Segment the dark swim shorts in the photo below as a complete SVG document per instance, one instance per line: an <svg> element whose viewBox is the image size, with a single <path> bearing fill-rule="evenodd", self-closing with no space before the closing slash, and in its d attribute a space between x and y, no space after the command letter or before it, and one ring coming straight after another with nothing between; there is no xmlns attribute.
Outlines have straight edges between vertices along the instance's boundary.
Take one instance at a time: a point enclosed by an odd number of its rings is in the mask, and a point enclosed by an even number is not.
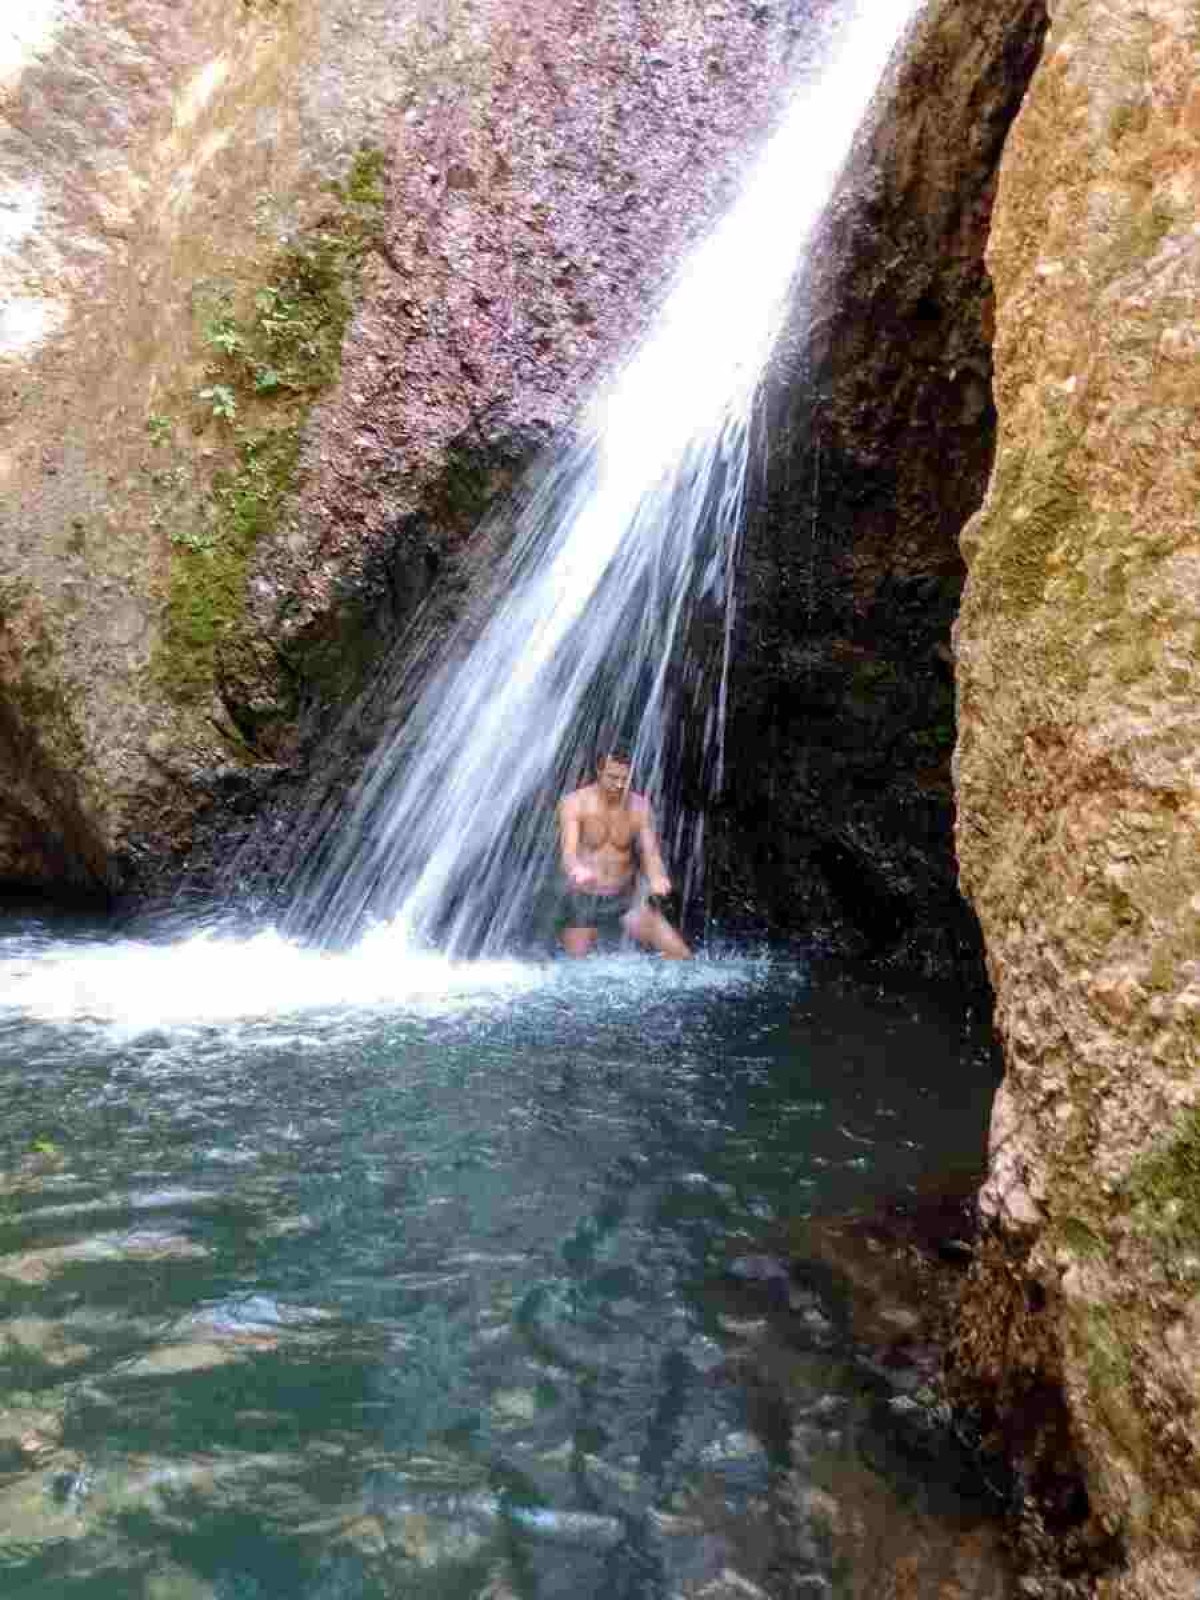
<svg viewBox="0 0 1200 1600"><path fill-rule="evenodd" d="M611 895L597 894L571 889L566 891L561 922L564 927L615 929L634 907L634 889L628 888Z"/></svg>

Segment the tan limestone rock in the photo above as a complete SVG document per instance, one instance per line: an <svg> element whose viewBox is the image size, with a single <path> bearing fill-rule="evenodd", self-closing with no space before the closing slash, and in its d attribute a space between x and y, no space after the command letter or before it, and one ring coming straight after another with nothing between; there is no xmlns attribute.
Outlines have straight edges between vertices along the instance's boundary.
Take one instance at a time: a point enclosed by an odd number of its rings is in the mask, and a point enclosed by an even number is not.
<svg viewBox="0 0 1200 1600"><path fill-rule="evenodd" d="M1200 966L1200 117L1200 11L1181 0L1055 0L1045 55L1006 149L988 258L996 289L997 456L986 500L962 538L970 570L956 636L960 721L956 768L960 875L983 926L1008 1070L995 1118L985 1209L1032 1247L1028 1272L1041 1286L1096 1522L1124 1544L1129 1567L1100 1583L1110 1600L1195 1596L1200 1585L1200 1356L1193 1333L1200 1286Z"/></svg>

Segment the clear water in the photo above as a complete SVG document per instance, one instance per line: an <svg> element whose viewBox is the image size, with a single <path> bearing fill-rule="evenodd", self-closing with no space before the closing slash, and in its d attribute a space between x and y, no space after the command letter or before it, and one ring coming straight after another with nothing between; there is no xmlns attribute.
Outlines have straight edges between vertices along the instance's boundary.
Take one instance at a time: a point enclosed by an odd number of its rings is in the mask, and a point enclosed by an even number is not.
<svg viewBox="0 0 1200 1600"><path fill-rule="evenodd" d="M858 1208L980 1151L993 1074L986 1033L948 995L886 991L792 956L737 952L676 965L615 951L589 964L417 961L384 929L361 951L337 957L293 948L271 934L151 943L11 921L0 941L0 1340L0 1591L7 1599L294 1600L386 1596L656 1597L683 1593L729 1560L699 1506L718 1504L735 1520L768 1492L783 1462L754 1429L747 1395L724 1367L726 1336L703 1289L782 1216ZM851 1405L862 1375L820 1314L808 1395L837 1448L838 1406ZM831 1578L813 1545L812 1594Z"/></svg>
<svg viewBox="0 0 1200 1600"><path fill-rule="evenodd" d="M554 456L496 517L506 555L453 638L426 651L406 637L395 673L396 728L373 755L349 807L312 802L294 886L294 925L331 944L351 941L368 917L404 920L414 940L459 953L505 950L524 932L555 853L554 804L564 791L589 778L596 752L615 738L632 745L638 784L657 798L674 868L685 894L700 880L705 797L719 786L734 570L743 511L755 396L787 305L789 287L805 259L889 59L922 0L856 0L844 7L812 77L800 86L732 208L685 266L645 340L580 419L577 441ZM430 655L438 663L418 695L404 669Z"/></svg>

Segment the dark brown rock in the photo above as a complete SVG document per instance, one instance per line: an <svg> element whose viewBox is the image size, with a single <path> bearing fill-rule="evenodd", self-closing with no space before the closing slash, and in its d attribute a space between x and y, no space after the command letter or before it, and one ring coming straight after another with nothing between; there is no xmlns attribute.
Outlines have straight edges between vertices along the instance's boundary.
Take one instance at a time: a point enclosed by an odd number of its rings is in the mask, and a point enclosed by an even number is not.
<svg viewBox="0 0 1200 1600"><path fill-rule="evenodd" d="M965 575L957 535L984 492L995 436L990 394L992 307L984 256L1001 150L1038 55L1045 22L1041 0L1012 0L986 9L940 0L929 7L873 124L864 132L770 374L762 453L766 468L759 506L749 525L729 736L729 790L718 848L723 903L764 914L772 925L824 930L868 953L980 973L980 941L956 883L950 762L955 733L951 632Z"/></svg>

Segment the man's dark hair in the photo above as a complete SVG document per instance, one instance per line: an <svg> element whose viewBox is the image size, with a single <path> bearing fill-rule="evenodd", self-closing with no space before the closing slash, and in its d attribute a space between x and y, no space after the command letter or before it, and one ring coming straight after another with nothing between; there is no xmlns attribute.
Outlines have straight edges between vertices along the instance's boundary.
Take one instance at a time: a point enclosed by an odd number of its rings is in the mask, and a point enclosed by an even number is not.
<svg viewBox="0 0 1200 1600"><path fill-rule="evenodd" d="M631 747L626 741L616 740L598 747L596 758L596 766L598 767L607 760L613 760L625 766L632 766L632 752Z"/></svg>

